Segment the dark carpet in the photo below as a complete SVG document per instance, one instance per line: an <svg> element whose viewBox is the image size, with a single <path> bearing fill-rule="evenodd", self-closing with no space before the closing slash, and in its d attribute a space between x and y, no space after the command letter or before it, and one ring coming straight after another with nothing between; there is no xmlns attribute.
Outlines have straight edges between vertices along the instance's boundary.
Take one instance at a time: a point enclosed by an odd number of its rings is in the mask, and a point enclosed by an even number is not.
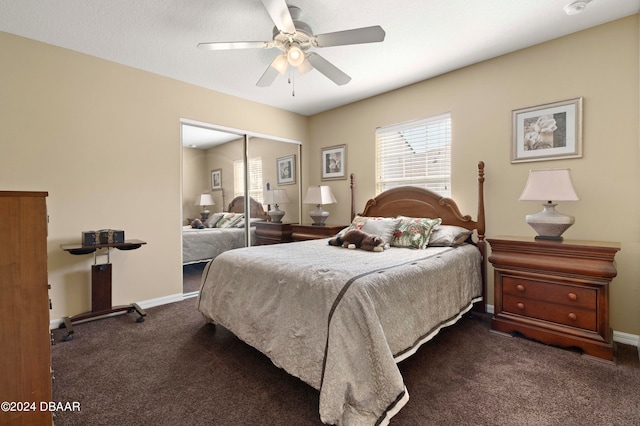
<svg viewBox="0 0 640 426"><path fill-rule="evenodd" d="M55 426L76 425L319 425L318 391L276 367L265 356L242 342L224 328L204 323L193 299L149 309L146 322L135 323L136 314L128 314L77 325L72 342L61 342L65 330L54 330L57 343L52 348L52 359L55 376L53 397L56 402L80 402L81 411L56 413ZM457 324L444 330L400 366L410 397L408 404L390 421L393 425L640 425L640 368L636 347L618 344L616 365L581 357L579 352L551 347L521 338L509 338L490 333L489 315L467 315Z"/></svg>

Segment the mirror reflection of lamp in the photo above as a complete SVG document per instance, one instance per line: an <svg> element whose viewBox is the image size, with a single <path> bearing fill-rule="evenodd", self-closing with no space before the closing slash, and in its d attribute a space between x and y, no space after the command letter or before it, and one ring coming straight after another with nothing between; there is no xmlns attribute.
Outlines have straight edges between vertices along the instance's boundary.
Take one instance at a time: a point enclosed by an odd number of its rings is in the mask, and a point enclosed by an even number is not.
<svg viewBox="0 0 640 426"><path fill-rule="evenodd" d="M329 215L329 212L323 210L321 205L337 203L337 201L333 194L330 186L312 186L308 188L303 204L315 204L317 209L308 213L313 220L313 226L325 226L325 222Z"/></svg>
<svg viewBox="0 0 640 426"><path fill-rule="evenodd" d="M210 211L205 207L216 205L211 195L212 194L204 193L197 196L196 200L194 205L199 205L202 209L200 214L203 221L209 217Z"/></svg>
<svg viewBox="0 0 640 426"><path fill-rule="evenodd" d="M272 205L272 209L270 209L267 213L270 217L272 223L282 223L282 218L285 214L285 212L279 209L279 204L288 204L290 201L287 195L286 190L282 189L275 189L271 190L268 190L265 192L264 201L265 204Z"/></svg>

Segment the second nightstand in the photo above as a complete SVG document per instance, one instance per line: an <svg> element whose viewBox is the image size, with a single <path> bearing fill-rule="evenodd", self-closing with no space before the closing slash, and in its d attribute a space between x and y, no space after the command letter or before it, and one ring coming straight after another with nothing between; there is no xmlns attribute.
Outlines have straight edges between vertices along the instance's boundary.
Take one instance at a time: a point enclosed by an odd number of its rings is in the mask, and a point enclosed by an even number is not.
<svg viewBox="0 0 640 426"><path fill-rule="evenodd" d="M337 226L327 225L323 226L303 225L299 225L295 224L297 225L292 225L292 237L293 241L301 241L315 239L329 238L335 236L339 232L347 226Z"/></svg>
<svg viewBox="0 0 640 426"><path fill-rule="evenodd" d="M613 347L612 332L609 325L609 283L617 274L613 259L620 246L616 243L567 240L559 242L516 237L496 237L487 240L491 246L492 253L489 259L495 269L494 286L494 314L491 325L494 330L506 333L518 332L526 336L549 344L566 347L574 346L582 349L585 354L613 361Z"/></svg>
<svg viewBox="0 0 640 426"><path fill-rule="evenodd" d="M292 242L292 224L287 223L257 222L255 226L256 245L265 245Z"/></svg>

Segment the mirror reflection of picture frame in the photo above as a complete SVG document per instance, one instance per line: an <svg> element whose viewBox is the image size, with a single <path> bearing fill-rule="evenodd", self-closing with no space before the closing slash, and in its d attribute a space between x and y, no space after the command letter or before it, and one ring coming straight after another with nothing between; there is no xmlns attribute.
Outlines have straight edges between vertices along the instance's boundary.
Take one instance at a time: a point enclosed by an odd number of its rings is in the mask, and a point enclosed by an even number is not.
<svg viewBox="0 0 640 426"><path fill-rule="evenodd" d="M582 157L582 97L573 99L537 106L512 111L512 163L562 159Z"/></svg>
<svg viewBox="0 0 640 426"><path fill-rule="evenodd" d="M346 179L346 144L321 148L321 180Z"/></svg>
<svg viewBox="0 0 640 426"><path fill-rule="evenodd" d="M295 162L295 155L290 155L285 157L277 158L276 163L277 181L278 185L282 185L295 184L296 182L295 175L296 177Z"/></svg>
<svg viewBox="0 0 640 426"><path fill-rule="evenodd" d="M215 169L211 171L211 186L212 190L221 190L222 188L222 170L220 169Z"/></svg>

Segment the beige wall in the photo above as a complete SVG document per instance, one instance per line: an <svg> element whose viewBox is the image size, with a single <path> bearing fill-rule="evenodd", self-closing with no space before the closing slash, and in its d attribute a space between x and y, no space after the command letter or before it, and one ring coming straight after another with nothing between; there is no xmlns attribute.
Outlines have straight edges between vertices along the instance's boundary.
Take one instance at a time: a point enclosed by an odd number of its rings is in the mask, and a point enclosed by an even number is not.
<svg viewBox="0 0 640 426"><path fill-rule="evenodd" d="M211 193L210 182L210 171L207 166L206 161L206 150L185 147L182 150L182 216L184 225L189 225L194 218L200 218L201 206L194 205L196 197L203 193L207 192ZM217 205L208 207L211 212L215 212Z"/></svg>
<svg viewBox="0 0 640 426"><path fill-rule="evenodd" d="M639 44L638 15L627 18L478 64L389 93L311 117L308 174L310 184L319 184L320 174L318 157L321 147L344 143L348 145L348 171L356 174L356 207L361 209L368 198L375 196L374 155L374 130L379 126L449 112L452 116L453 152L453 198L459 202L462 212L476 215L476 162L483 159L486 165L487 236L510 235L534 236L534 231L524 222L524 215L542 210L537 202L517 202L530 169L569 167L581 201L560 203L557 210L576 216L576 224L565 233L566 238L621 242L622 249L617 256L618 275L611 287L611 324L615 331L640 335L640 244L639 142L638 124L639 110ZM583 158L577 159L510 164L511 110L577 97L584 97ZM332 212L328 222L345 223L349 219L348 185L346 181L329 181L340 203L326 208Z"/></svg>
<svg viewBox="0 0 640 426"><path fill-rule="evenodd" d="M302 192L310 185L320 184L320 147L348 144L347 172L356 174L356 205L359 210L374 194L374 135L375 127L450 111L453 119L453 195L464 212L476 214L475 162L486 161L487 234L535 235L524 222L524 215L540 209L536 202L517 202L530 168L570 167L581 201L560 203L559 210L576 216L576 224L566 232L566 238L620 241L623 248L616 258L619 274L611 286L611 324L616 331L640 335L639 234L640 194L638 190L639 150L639 28L637 15L443 75L399 90L307 118L48 45L0 33L0 186L4 190L49 190L49 277L53 302L52 320L89 309L89 267L93 260L90 256L72 256L62 251L58 245L78 241L81 231L108 227L126 230L126 237L143 239L149 244L134 252L114 252L114 304L169 298L181 292L181 205L180 118L185 118L302 141ZM511 110L580 96L584 97L584 155L582 159L510 164ZM329 181L340 204L326 207L331 213L328 223L343 224L349 221L349 181Z"/></svg>
<svg viewBox="0 0 640 426"><path fill-rule="evenodd" d="M89 275L92 256L73 256L60 249L59 244L78 242L82 231L106 228L124 229L126 237L145 240L148 244L135 251L112 251L114 304L170 299L182 293L181 242L181 164L180 119L184 118L303 141L307 140L308 119L302 116L229 96L85 55L0 32L0 187L4 190L48 190L48 212L50 217L48 243L50 292L53 304L52 320L90 310Z"/></svg>

